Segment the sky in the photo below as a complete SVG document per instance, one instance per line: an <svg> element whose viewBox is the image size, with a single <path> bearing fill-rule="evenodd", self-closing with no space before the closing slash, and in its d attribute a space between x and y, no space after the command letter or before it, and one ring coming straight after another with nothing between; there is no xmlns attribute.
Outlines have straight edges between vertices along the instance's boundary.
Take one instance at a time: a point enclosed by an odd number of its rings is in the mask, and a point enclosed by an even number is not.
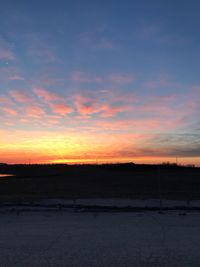
<svg viewBox="0 0 200 267"><path fill-rule="evenodd" d="M187 1L183 0L74 0L0 0L0 162L14 163L103 162L123 162L132 161L138 163L175 162L176 157L181 164L200 164L200 60L200 20L199 16L200 2L196 0Z"/></svg>

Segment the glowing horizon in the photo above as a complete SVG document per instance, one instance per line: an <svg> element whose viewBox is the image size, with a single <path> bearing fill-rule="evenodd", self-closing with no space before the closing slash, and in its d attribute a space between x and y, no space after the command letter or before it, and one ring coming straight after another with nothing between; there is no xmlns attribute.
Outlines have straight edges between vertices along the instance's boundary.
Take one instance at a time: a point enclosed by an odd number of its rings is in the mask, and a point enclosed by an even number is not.
<svg viewBox="0 0 200 267"><path fill-rule="evenodd" d="M61 0L59 4L51 0L48 6L42 1L19 1L11 1L12 5L4 3L0 12L0 144L0 162L15 163L90 162L121 162L130 161L142 163L174 162L177 156L183 164L200 164L200 144L199 125L200 105L199 46L199 13L200 3L186 4L181 7L178 0L161 3L157 1L138 0L132 1L127 0L125 5L120 1L109 0L105 2L75 0L71 2Z"/></svg>

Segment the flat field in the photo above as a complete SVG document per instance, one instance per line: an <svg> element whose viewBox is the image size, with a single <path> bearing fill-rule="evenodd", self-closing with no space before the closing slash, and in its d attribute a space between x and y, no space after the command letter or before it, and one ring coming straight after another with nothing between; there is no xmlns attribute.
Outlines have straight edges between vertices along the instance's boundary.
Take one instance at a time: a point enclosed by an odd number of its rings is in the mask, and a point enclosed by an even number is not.
<svg viewBox="0 0 200 267"><path fill-rule="evenodd" d="M0 173L10 173L15 175L11 177L0 177L0 200L34 200L58 198L61 199L96 198L147 199L156 199L161 198L165 199L186 200L195 200L200 199L200 168L170 166L122 164L114 165L16 165L0 166Z"/></svg>

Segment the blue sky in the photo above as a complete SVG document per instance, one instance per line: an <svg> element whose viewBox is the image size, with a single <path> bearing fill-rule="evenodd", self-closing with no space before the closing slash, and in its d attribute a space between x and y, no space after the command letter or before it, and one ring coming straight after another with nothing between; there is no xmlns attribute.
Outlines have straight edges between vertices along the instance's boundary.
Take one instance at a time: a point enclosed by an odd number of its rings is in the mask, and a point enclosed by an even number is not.
<svg viewBox="0 0 200 267"><path fill-rule="evenodd" d="M1 157L9 162L16 162L16 155L23 153L23 163L30 153L36 161L90 160L96 155L103 160L142 160L153 158L160 160L173 160L174 155L182 157L184 162L198 162L200 155L199 139L200 53L199 11L200 5L199 1L108 1L44 1L11 1L0 1L0 115ZM48 159L43 156L47 140L51 148ZM54 145L56 141L63 148L59 151ZM9 137L14 141L11 145ZM42 144L38 148L37 143Z"/></svg>

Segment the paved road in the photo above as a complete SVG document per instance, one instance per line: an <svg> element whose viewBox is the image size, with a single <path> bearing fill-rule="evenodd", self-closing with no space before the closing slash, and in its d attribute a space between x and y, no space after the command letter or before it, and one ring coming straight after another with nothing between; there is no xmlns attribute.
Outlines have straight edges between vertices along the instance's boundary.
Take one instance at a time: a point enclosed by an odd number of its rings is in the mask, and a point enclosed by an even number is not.
<svg viewBox="0 0 200 267"><path fill-rule="evenodd" d="M44 212L26 212L18 214L14 212L0 214L0 267L37 267L60 266L79 267L102 266L115 267L122 266L141 267L154 267L161 266L200 267L200 213L189 213L185 216L177 212L159 214L155 212L137 213L98 213Z"/></svg>

